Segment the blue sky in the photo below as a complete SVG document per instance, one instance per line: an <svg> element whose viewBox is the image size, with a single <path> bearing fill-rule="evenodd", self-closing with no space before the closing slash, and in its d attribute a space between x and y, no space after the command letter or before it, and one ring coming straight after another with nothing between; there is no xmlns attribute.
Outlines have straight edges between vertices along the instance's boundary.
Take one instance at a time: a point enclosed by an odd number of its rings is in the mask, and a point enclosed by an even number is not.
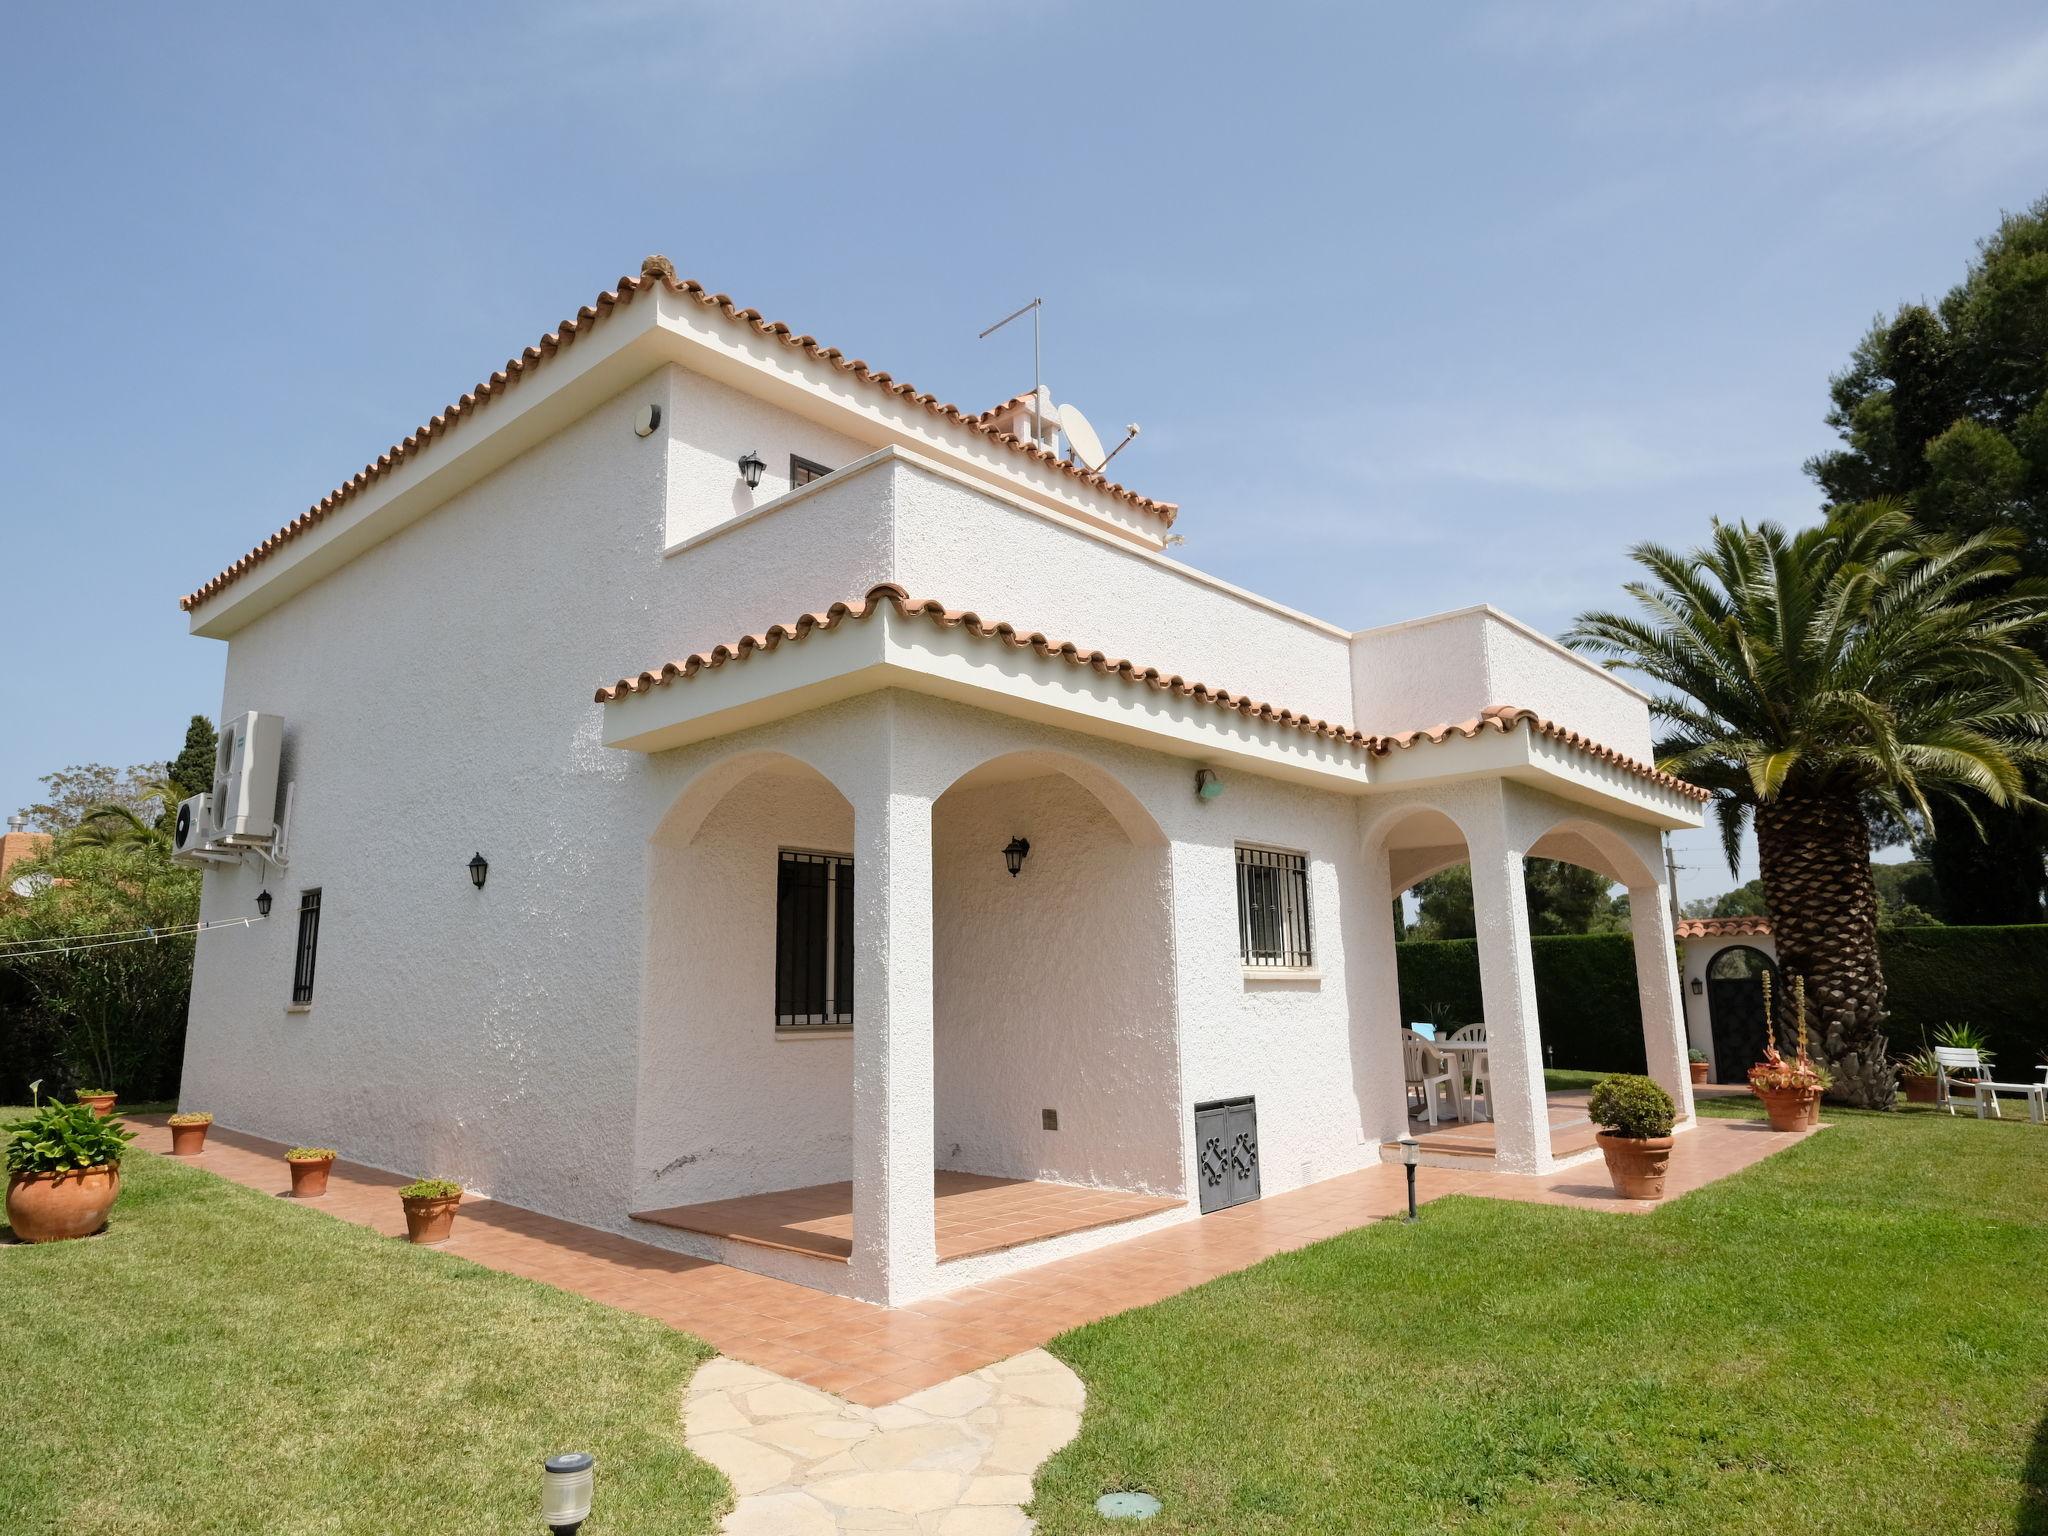
<svg viewBox="0 0 2048 1536"><path fill-rule="evenodd" d="M1389 6L652 4L419 7L9 7L0 21L0 139L10 206L0 268L12 324L0 389L0 801L11 810L63 763L169 756L191 712L216 712L223 647L187 637L175 601L648 253L955 402L980 407L1029 384L1028 337L974 334L1035 293L1046 297L1046 379L1102 425L1144 423L1118 467L1129 484L1182 504L1186 560L1333 621L1364 626L1486 599L1549 631L1617 595L1633 540L1698 541L1712 515L1807 519L1817 504L1798 464L1827 443L1825 381L1878 310L1946 288L1998 214L2048 191L2048 16L2032 5L1664 0ZM1681 843L1688 896L1730 883L1709 835Z"/></svg>

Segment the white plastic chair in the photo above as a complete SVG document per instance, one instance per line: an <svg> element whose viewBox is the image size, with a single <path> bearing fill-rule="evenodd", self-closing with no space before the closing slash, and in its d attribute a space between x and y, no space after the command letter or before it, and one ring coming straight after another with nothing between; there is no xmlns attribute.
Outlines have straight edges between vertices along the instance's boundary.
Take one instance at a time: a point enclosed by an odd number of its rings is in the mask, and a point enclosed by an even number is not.
<svg viewBox="0 0 2048 1536"><path fill-rule="evenodd" d="M1437 1093L1447 1089L1451 1095L1452 1118L1457 1117L1457 1089L1450 1063L1424 1039L1411 1030L1403 1029L1404 1078L1411 1094L1419 1094L1423 1112L1430 1126L1438 1125Z"/></svg>
<svg viewBox="0 0 2048 1536"><path fill-rule="evenodd" d="M1466 1116L1471 1119L1491 1119L1489 1053L1482 1051L1474 1053L1461 1053L1451 1058L1462 1072ZM1448 1037L1451 1043L1483 1043L1487 1040L1486 1025L1482 1022L1462 1026Z"/></svg>
<svg viewBox="0 0 2048 1536"><path fill-rule="evenodd" d="M1938 1064L1937 1083L1937 1103L1954 1115L1956 1102L1952 1089L1959 1084L1971 1090L1977 1118L2003 1118L1996 1095L2000 1090L2025 1097L2030 1121L2041 1123L2048 1118L2048 1095L2043 1094L2043 1085L1995 1082L1986 1075L1987 1069L1979 1051L1974 1048L1938 1046L1933 1049ZM1971 1073L1968 1077L1952 1077L1955 1072Z"/></svg>

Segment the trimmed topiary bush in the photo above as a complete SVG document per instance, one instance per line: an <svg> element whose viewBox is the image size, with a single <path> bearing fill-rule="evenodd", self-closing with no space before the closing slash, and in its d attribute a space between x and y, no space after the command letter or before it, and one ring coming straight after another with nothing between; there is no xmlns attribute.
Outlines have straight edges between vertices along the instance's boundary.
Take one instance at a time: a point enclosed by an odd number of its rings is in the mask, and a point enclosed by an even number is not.
<svg viewBox="0 0 2048 1536"><path fill-rule="evenodd" d="M1638 1140L1670 1136L1675 1120L1675 1105L1666 1091L1648 1077L1631 1074L1618 1074L1601 1079L1593 1088L1589 1101L1589 1117L1611 1135Z"/></svg>

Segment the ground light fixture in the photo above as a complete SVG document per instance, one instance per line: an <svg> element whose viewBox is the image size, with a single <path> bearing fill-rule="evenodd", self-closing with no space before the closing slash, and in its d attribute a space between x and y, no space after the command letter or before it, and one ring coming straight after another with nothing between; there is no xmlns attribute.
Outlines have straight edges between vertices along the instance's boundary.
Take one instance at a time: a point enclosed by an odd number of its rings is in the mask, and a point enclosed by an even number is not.
<svg viewBox="0 0 2048 1536"><path fill-rule="evenodd" d="M1132 1490L1108 1493L1097 1499L1095 1506L1097 1513L1108 1519L1125 1519L1146 1520L1160 1513L1161 1503L1156 1497L1146 1492Z"/></svg>
<svg viewBox="0 0 2048 1536"><path fill-rule="evenodd" d="M1204 768L1197 770L1195 777L1195 792L1199 801L1208 802L1217 799L1224 793L1225 785L1219 774L1213 769Z"/></svg>
<svg viewBox="0 0 2048 1536"><path fill-rule="evenodd" d="M273 899L267 888L261 891L254 901L259 913L259 917L267 917L272 909Z"/></svg>
<svg viewBox="0 0 2048 1536"><path fill-rule="evenodd" d="M1416 1195L1419 1142L1411 1135L1405 1135L1399 1139L1400 1156L1406 1172L1407 1200L1407 1222L1417 1221L1417 1199Z"/></svg>
<svg viewBox="0 0 2048 1536"><path fill-rule="evenodd" d="M468 863L468 869L474 886L481 891L486 882L489 864L479 850Z"/></svg>
<svg viewBox="0 0 2048 1536"><path fill-rule="evenodd" d="M738 460L739 472L750 490L758 488L766 467L765 461L754 451L750 450Z"/></svg>
<svg viewBox="0 0 2048 1536"><path fill-rule="evenodd" d="M548 1456L543 1462L542 1517L548 1528L559 1536L566 1536L577 1531L590 1514L594 1487L594 1457L585 1451Z"/></svg>
<svg viewBox="0 0 2048 1536"><path fill-rule="evenodd" d="M1013 837L1002 851L1009 874L1014 878L1018 876L1022 863L1030 851L1030 842L1022 837Z"/></svg>

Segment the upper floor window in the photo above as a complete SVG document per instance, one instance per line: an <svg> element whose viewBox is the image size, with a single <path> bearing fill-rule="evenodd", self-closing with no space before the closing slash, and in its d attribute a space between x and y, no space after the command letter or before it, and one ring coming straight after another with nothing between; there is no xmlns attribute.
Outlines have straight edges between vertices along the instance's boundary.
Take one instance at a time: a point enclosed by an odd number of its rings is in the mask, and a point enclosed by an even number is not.
<svg viewBox="0 0 2048 1536"><path fill-rule="evenodd" d="M832 472L828 467L793 454L790 458L790 481L792 489L803 486Z"/></svg>
<svg viewBox="0 0 2048 1536"><path fill-rule="evenodd" d="M1314 966L1306 860L1305 854L1241 845L1236 848L1237 900L1242 964L1247 967L1306 969Z"/></svg>
<svg viewBox="0 0 2048 1536"><path fill-rule="evenodd" d="M854 950L853 945L853 860L841 855L785 850L779 854L776 921L775 1024L778 1030L849 1028L853 1021Z"/></svg>
<svg viewBox="0 0 2048 1536"><path fill-rule="evenodd" d="M321 889L315 888L303 891L300 905L292 1001L296 1004L310 1004L313 994L321 900Z"/></svg>

